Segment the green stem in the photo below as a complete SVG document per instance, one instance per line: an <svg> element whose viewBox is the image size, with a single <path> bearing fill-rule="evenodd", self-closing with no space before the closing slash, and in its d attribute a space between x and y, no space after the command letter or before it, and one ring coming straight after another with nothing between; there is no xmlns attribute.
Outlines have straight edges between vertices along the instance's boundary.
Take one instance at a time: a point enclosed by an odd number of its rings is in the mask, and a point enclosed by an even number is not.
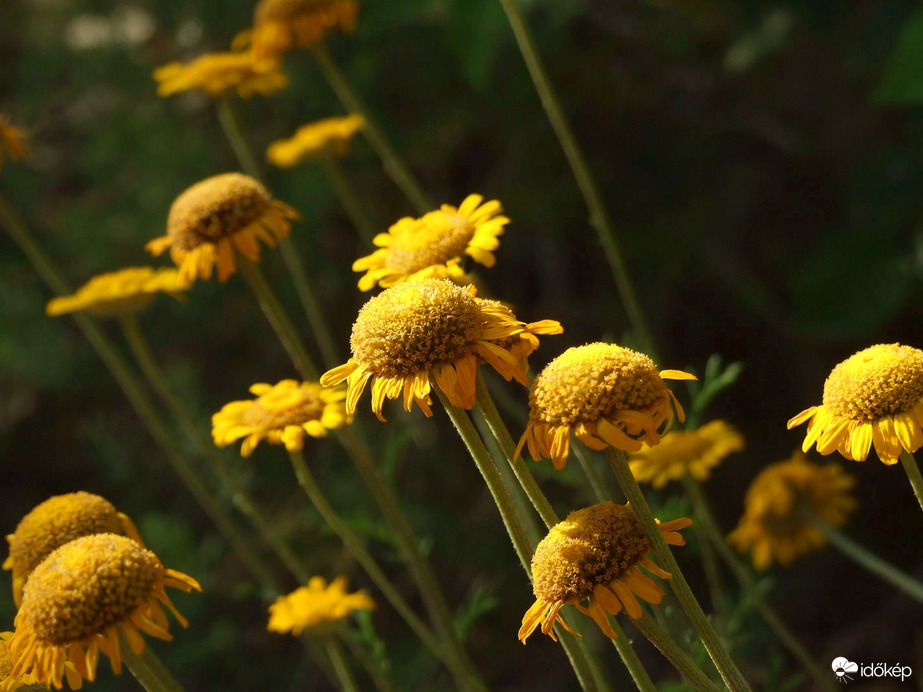
<svg viewBox="0 0 923 692"><path fill-rule="evenodd" d="M646 613L642 618L635 620L631 619L632 624L655 646L683 677L698 690L702 692L720 692L720 688L706 676L703 672L662 628Z"/></svg>
<svg viewBox="0 0 923 692"><path fill-rule="evenodd" d="M617 617L609 617L610 624L617 636L611 640L619 655L627 669L639 692L656 692L657 688L654 684L621 627Z"/></svg>
<svg viewBox="0 0 923 692"><path fill-rule="evenodd" d="M913 455L905 450L901 452L900 459L910 482L921 509L923 509L923 477Z"/></svg>
<svg viewBox="0 0 923 692"><path fill-rule="evenodd" d="M356 641L352 633L344 632L342 628L338 628L337 635L346 646L350 652L359 662L372 680L378 692L395 692L395 688L391 682L388 670L371 656L362 644Z"/></svg>
<svg viewBox="0 0 923 692"><path fill-rule="evenodd" d="M136 374L108 339L95 321L80 312L72 314L72 318L105 365L154 439L163 450L168 461L183 483L244 563L267 591L278 593L279 588L275 580L228 513L216 500L180 450L149 397L138 381ZM4 197L0 194L0 220L38 273L56 295L68 295L71 291L57 269L35 241L25 224L20 221Z"/></svg>
<svg viewBox="0 0 923 692"><path fill-rule="evenodd" d="M820 688L833 692L836 688L828 671L817 665L816 660L765 599L748 570L739 560L727 542L711 510L710 504L700 484L693 478L687 476L684 480L685 491L692 505L694 513L708 540L735 576L743 589L752 600L758 612L774 633L793 656L812 677Z"/></svg>
<svg viewBox="0 0 923 692"><path fill-rule="evenodd" d="M613 493L605 488L602 480L587 452L582 445L576 444L571 445L571 451L576 457L581 467L598 502L612 501Z"/></svg>
<svg viewBox="0 0 923 692"><path fill-rule="evenodd" d="M332 634L324 637L325 648L334 670L342 692L358 692L359 688L353 676L341 646L335 635Z"/></svg>
<svg viewBox="0 0 923 692"><path fill-rule="evenodd" d="M855 542L844 534L818 519L813 519L812 524L823 533L832 545L845 555L866 569L919 602L923 603L923 584L893 566Z"/></svg>
<svg viewBox="0 0 923 692"><path fill-rule="evenodd" d="M694 629L698 634L721 675L731 692L749 692L750 688L725 648L692 592L666 542L636 480L630 470L626 457L622 451L607 447L605 452L614 476L646 532L651 543L654 554L660 566L672 573L671 587Z"/></svg>
<svg viewBox="0 0 923 692"><path fill-rule="evenodd" d="M363 204L357 192L348 177L335 151L329 145L323 152L322 161L327 176L346 213L364 241L370 245L377 232L376 226L366 212Z"/></svg>
<svg viewBox="0 0 923 692"><path fill-rule="evenodd" d="M169 386L166 376L155 357L136 317L132 315L120 320L122 330L134 358L153 390L178 421L222 484L234 504L248 519L299 583L307 583L310 575L291 548L254 503L246 489L239 483L209 438L201 432L200 428L180 399Z"/></svg>
<svg viewBox="0 0 923 692"><path fill-rule="evenodd" d="M613 225L603 202L601 195L542 63L530 32L519 10L516 0L500 0L543 106L569 163L588 209L590 223L596 231L613 274L620 295L633 328L642 342L647 346L653 346L653 342L626 268ZM651 352L651 348L643 348L642 351Z"/></svg>
<svg viewBox="0 0 923 692"><path fill-rule="evenodd" d="M217 112L220 126L242 169L247 175L258 180L262 179L262 171L245 138L236 113L229 98L223 97L217 100Z"/></svg>
<svg viewBox="0 0 923 692"><path fill-rule="evenodd" d="M134 676L147 692L183 692L184 689L166 668L148 644L140 654L135 654L121 629L118 631L120 652L124 662Z"/></svg>
<svg viewBox="0 0 923 692"><path fill-rule="evenodd" d="M319 43L310 48L321 71L339 100L348 111L362 116L365 122L362 131L367 140L382 161L386 173L402 191L421 216L433 208L433 204L395 150L380 127L373 118L369 110L352 88L347 79L325 47Z"/></svg>

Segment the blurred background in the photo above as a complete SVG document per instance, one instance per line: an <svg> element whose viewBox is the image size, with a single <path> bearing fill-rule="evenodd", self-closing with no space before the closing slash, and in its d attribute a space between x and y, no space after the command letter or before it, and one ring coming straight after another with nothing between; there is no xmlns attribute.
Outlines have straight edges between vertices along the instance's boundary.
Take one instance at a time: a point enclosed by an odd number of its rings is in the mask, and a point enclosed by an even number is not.
<svg viewBox="0 0 923 692"><path fill-rule="evenodd" d="M658 366L699 371L714 352L745 366L739 381L712 404L707 418L725 418L746 434L747 450L728 459L705 485L724 530L735 527L748 483L765 464L787 458L803 439L803 430L786 431L787 418L820 401L824 379L835 364L870 344L898 342L922 348L923 195L923 9L908 0L656 0L592 1L535 0L520 4L602 192L657 346ZM0 189L75 287L104 271L154 263L142 246L163 233L170 202L192 182L239 167L220 130L213 100L196 91L161 100L150 73L167 62L228 50L233 37L252 23L253 3L218 0L5 0L0 6L0 111L30 134L31 155L24 163L3 162ZM362 4L356 34L330 36L327 45L436 203L457 204L472 191L501 201L510 219L494 269L479 271L491 294L511 303L522 320L559 319L565 334L546 338L531 360L534 371L568 347L598 340L630 341L627 319L576 184L543 110L497 0L389 0ZM155 649L190 690L230 689L323 690L329 686L294 638L265 632L267 600L182 485L71 318L44 317L51 293L7 234L0 234L0 531L10 533L24 514L48 496L82 489L103 495L131 517L166 565L199 578L205 593L174 598L192 625ZM381 451L383 468L401 497L471 638L471 649L493 690L573 690L577 687L560 647L538 634L524 647L515 640L521 617L533 599L484 484L441 411L431 421L388 406L389 424L376 421L365 399L356 423ZM855 681L854 690L923 689L923 608L828 549L760 577L776 607L826 669L833 658L912 665L915 676L905 684ZM244 283L236 276L226 284L199 281L183 304L163 296L139 318L171 382L209 433L211 415L229 401L247 398L249 385L297 376ZM230 448L225 457L318 575L346 574L382 604L372 618L401 689L446 690L450 682L303 500L282 450L262 444L248 461ZM303 214L291 236L319 291L345 362L351 322L368 295L358 293L350 263L371 251L352 228L320 166L305 164L291 170L264 168L268 187ZM923 579L923 520L901 467L885 467L873 457L863 465L829 457L856 476L859 509L845 531L902 569ZM307 122L345 113L306 51L286 54L287 90L235 104L256 153ZM412 584L380 532L378 515L335 443L310 440L305 452L332 499L416 606ZM810 689L810 685L730 585L727 594L737 616L734 650L756 690ZM343 164L380 230L414 211L386 176L370 146L358 137ZM554 475L545 461L532 466L560 514L591 503L570 472ZM263 268L297 318L298 305L278 254L265 251ZM709 608L693 541L676 555ZM664 685L677 677L656 651L639 641L642 660ZM631 686L611 647L599 646L614 679L623 690ZM96 689L132 689L133 681L112 676L103 662ZM0 629L12 629L13 599L0 597ZM296 586L267 551L266 564L289 591ZM671 485L651 499L682 512ZM524 414L526 389L499 383ZM523 421L507 419L517 438ZM102 325L118 344L119 330Z"/></svg>

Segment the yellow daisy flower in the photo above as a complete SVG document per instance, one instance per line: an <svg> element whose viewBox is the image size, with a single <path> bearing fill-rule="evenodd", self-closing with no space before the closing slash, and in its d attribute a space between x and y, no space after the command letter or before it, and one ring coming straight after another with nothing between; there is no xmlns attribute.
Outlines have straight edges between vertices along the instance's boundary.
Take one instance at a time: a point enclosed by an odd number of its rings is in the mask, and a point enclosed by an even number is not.
<svg viewBox="0 0 923 692"><path fill-rule="evenodd" d="M25 157L27 153L27 147L25 142L26 136L24 131L20 128L13 126L5 115L0 114L0 170L2 170L4 149L12 161L18 161Z"/></svg>
<svg viewBox="0 0 923 692"><path fill-rule="evenodd" d="M351 417L347 416L343 401L346 396L346 388L324 388L319 383L304 382L288 379L273 385L258 382L249 389L256 399L228 403L212 417L213 437L217 447L225 447L244 437L240 455L248 458L260 441L265 439L271 444L284 444L287 450L294 452L303 450L305 434L317 438L326 436L328 430L337 429L350 422Z"/></svg>
<svg viewBox="0 0 923 692"><path fill-rule="evenodd" d="M644 444L640 450L629 456L629 467L638 483L651 483L654 489L661 489L669 481L680 480L688 474L699 481L706 480L715 466L732 453L744 449L744 438L737 430L724 421L718 420L707 423L694 431L677 431L665 437L654 447Z"/></svg>
<svg viewBox="0 0 923 692"><path fill-rule="evenodd" d="M353 271L366 273L358 282L359 289L366 292L376 285L387 288L403 280L425 278L450 278L459 283L464 276L460 263L464 255L469 255L477 262L490 268L496 263L493 253L499 246L498 236L502 234L510 219L501 215L502 207L497 199L484 203L482 195L472 194L467 197L458 208L445 204L439 210L430 212L419 218L404 217L391 226L388 232L376 235L372 242L381 249L353 262Z"/></svg>
<svg viewBox="0 0 923 692"><path fill-rule="evenodd" d="M487 362L506 379L528 384L526 357L539 345L536 335L562 333L560 323L551 320L529 323L518 321L509 310L495 301L477 299L474 286L463 287L435 278L397 284L369 300L361 309L353 326L351 341L352 356L346 364L333 368L321 377L321 385L331 386L347 380L346 410L351 416L363 391L371 379L372 408L380 421L384 400L403 396L405 410L410 411L415 402L427 416L432 416L430 392L434 382L453 404L469 410L474 406L476 371L480 362Z"/></svg>
<svg viewBox="0 0 923 692"><path fill-rule="evenodd" d="M850 492L856 481L835 464L821 466L810 462L799 449L790 459L772 464L761 471L750 485L745 498L745 511L736 528L727 538L741 552L751 551L755 569L766 570L774 560L782 565L788 565L798 557L827 544L823 533L811 523L812 517L834 528L840 528L857 505Z"/></svg>
<svg viewBox="0 0 923 692"><path fill-rule="evenodd" d="M57 316L77 311L86 311L100 317L123 317L144 309L152 302L156 294L164 292L179 300L183 293L191 287L191 282L181 277L180 272L175 269L155 269L148 267L131 267L114 272L98 275L81 287L72 295L52 299L46 306L46 313L50 316Z"/></svg>
<svg viewBox="0 0 923 692"><path fill-rule="evenodd" d="M808 408L788 421L789 429L808 421L807 433L803 445L805 453L816 443L818 452L824 455L837 451L846 459L864 461L873 445L881 461L888 465L895 464L903 450L911 454L923 445L923 350L897 344L879 344L860 351L836 366L825 381L822 405Z"/></svg>
<svg viewBox="0 0 923 692"><path fill-rule="evenodd" d="M28 672L18 676L13 676L12 672L15 661L13 659L10 649L10 642L13 636L13 632L0 632L0 692L14 692L25 686L34 685L36 681L33 674ZM79 689L79 687L72 689Z"/></svg>
<svg viewBox="0 0 923 692"><path fill-rule="evenodd" d="M563 469L569 455L571 432L590 449L601 450L610 447L637 453L645 442L653 447L671 427L675 409L680 421L684 420L684 410L662 379L696 379L693 375L677 370L658 371L652 360L646 355L612 344L594 343L569 349L548 364L532 383L529 399L529 423L516 448L517 458L526 444L533 459L551 458L556 469Z"/></svg>
<svg viewBox="0 0 923 692"><path fill-rule="evenodd" d="M219 281L225 282L236 270L235 251L254 262L259 262L260 240L272 247L290 232L290 219L300 218L298 212L283 202L274 200L263 185L251 177L238 173L225 173L208 178L195 184L182 193L172 204L167 220L167 235L148 242L145 248L157 257L168 248L184 279L193 281L198 278L210 279L213 266L217 265Z"/></svg>
<svg viewBox="0 0 923 692"><path fill-rule="evenodd" d="M113 533L127 536L141 543L141 539L133 523L128 516L120 512L107 500L97 495L80 491L51 497L35 507L21 519L14 532L6 537L9 544L9 556L2 565L3 569L12 570L14 599L18 607L21 603L23 587L35 568L55 549L79 537L101 533Z"/></svg>
<svg viewBox="0 0 923 692"><path fill-rule="evenodd" d="M288 80L277 59L257 56L251 52L229 52L203 55L189 63L173 62L154 70L153 77L159 84L157 94L163 98L185 90L200 90L212 97L218 97L233 89L243 98L248 98L255 94L269 95L287 86Z"/></svg>
<svg viewBox="0 0 923 692"><path fill-rule="evenodd" d="M328 150L334 151L341 156L347 153L352 137L363 127L364 119L358 115L351 115L344 117L328 118L303 126L296 131L292 138L274 142L267 148L267 160L277 166L287 168L306 160L318 157Z"/></svg>
<svg viewBox="0 0 923 692"><path fill-rule="evenodd" d="M352 593L347 593L347 579L341 575L328 585L323 577L315 576L310 579L308 585L300 587L288 595L278 597L274 603L269 606L270 615L267 630L281 633L290 633L298 637L304 630L314 630L346 618L353 612L359 610L375 610L376 603L362 590Z"/></svg>
<svg viewBox="0 0 923 692"><path fill-rule="evenodd" d="M275 57L295 46L306 47L316 44L330 31L337 29L346 33L352 33L356 27L358 12L358 3L354 0L260 0L254 12L254 27L238 35L232 44L235 49L247 47L257 55Z"/></svg>
<svg viewBox="0 0 923 692"><path fill-rule="evenodd" d="M641 567L664 580L673 576L646 557L653 548L631 506L606 502L572 512L567 518L553 527L537 547L531 563L536 601L524 615L518 637L523 644L540 624L541 631L557 641L552 627L557 622L574 634L559 612L566 604L573 604L582 613L591 617L603 633L611 639L617 636L608 620L607 613L616 615L623 610L633 619L641 619L643 612L636 596L651 604L659 604L664 593L656 583L642 571ZM689 518L683 518L658 525L666 543L683 546L686 542L677 531L693 524ZM581 605L587 599L588 606Z"/></svg>
<svg viewBox="0 0 923 692"><path fill-rule="evenodd" d="M100 652L108 656L115 674L121 673L120 632L126 638L134 652L140 655L146 646L142 633L167 641L172 639L162 604L167 607L184 628L188 623L176 610L164 589L169 586L188 592L201 589L195 580L184 574L164 567L156 555L131 538L105 533L77 538L55 550L33 571L25 590L22 606L15 619L16 630L11 646L16 662L12 673L18 676L32 667L36 680L60 689L63 675L94 681ZM68 660L73 664L73 670L65 666Z"/></svg>

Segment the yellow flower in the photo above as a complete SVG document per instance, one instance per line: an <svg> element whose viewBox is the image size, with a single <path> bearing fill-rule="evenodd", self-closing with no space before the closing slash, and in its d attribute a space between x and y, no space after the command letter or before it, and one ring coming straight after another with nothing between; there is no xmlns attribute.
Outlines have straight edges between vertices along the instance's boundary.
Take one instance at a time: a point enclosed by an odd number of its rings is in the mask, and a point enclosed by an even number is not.
<svg viewBox="0 0 923 692"><path fill-rule="evenodd" d="M693 431L677 431L665 437L658 445L653 447L646 445L629 457L629 466L638 483L650 482L655 489L661 489L669 481L683 479L687 474L702 482L708 478L712 468L716 466L727 456L744 448L744 439L737 430L724 421L715 420Z"/></svg>
<svg viewBox="0 0 923 692"><path fill-rule="evenodd" d="M532 560L533 587L536 600L524 615L518 637L523 643L540 624L542 632L557 640L552 627L558 621L567 630L573 632L559 612L564 605L573 604L583 613L590 616L608 638L617 637L608 620L607 612L615 616L624 609L632 619L641 619L643 612L636 596L649 603L659 604L664 593L656 583L642 571L640 567L663 579L671 579L672 575L658 566L647 557L652 547L631 506L606 502L572 512L565 520L555 525L537 547ZM693 524L689 518L682 518L658 525L666 543L673 545L684 545L685 541L677 531ZM580 604L588 598L588 607Z"/></svg>
<svg viewBox="0 0 923 692"><path fill-rule="evenodd" d="M267 159L277 167L291 167L308 159L315 158L327 151L334 151L340 155L347 153L351 139L363 126L364 120L360 115L348 115L350 116L324 119L304 126L298 129L292 138L274 142L267 148Z"/></svg>
<svg viewBox="0 0 923 692"><path fill-rule="evenodd" d="M274 200L263 185L251 177L238 173L225 173L208 178L195 184L182 193L172 204L167 220L167 235L148 242L145 248L157 257L168 248L184 279L192 281L199 277L206 279L210 278L213 266L217 264L219 281L225 281L236 271L235 250L254 263L259 261L260 240L272 247L290 232L290 220L299 218L297 211L281 201Z"/></svg>
<svg viewBox="0 0 923 692"><path fill-rule="evenodd" d="M27 153L27 147L25 141L26 136L24 131L20 128L13 126L5 115L0 114L0 170L2 170L4 149L11 160L17 161L25 157Z"/></svg>
<svg viewBox="0 0 923 692"><path fill-rule="evenodd" d="M187 64L175 62L163 66L154 71L154 79L159 83L157 95L164 97L183 91L195 89L203 91L212 97L217 97L234 88L241 97L248 98L256 93L268 95L287 86L288 80L278 60L265 57L258 57L251 52L229 52L203 55Z"/></svg>
<svg viewBox="0 0 923 692"><path fill-rule="evenodd" d="M354 0L261 0L255 10L253 28L243 32L236 37L232 45L236 49L247 47L259 56L277 56L295 46L307 47L318 43L328 31L338 29L346 33L352 33L356 27L359 4Z"/></svg>
<svg viewBox="0 0 923 692"><path fill-rule="evenodd" d="M269 607L270 616L267 629L279 633L290 633L298 637L304 630L313 630L338 621L349 616L353 612L359 610L372 610L376 608L375 602L362 590L352 593L346 593L347 579L341 575L328 585L323 577L315 576L310 579L308 585L300 587L288 595L279 597Z"/></svg>
<svg viewBox="0 0 923 692"><path fill-rule="evenodd" d="M774 560L783 565L788 565L800 556L825 545L826 540L822 532L811 523L812 518L835 528L841 527L857 505L849 492L856 481L835 464L821 466L810 462L801 451L797 450L790 459L769 465L758 474L747 491L745 499L745 511L736 528L727 538L741 552L751 551L754 567L765 571Z"/></svg>
<svg viewBox="0 0 923 692"><path fill-rule="evenodd" d="M14 599L17 606L21 605L23 586L35 568L54 550L70 541L83 536L101 533L114 533L127 536L141 543L141 539L132 521L104 498L87 492L80 491L51 497L35 507L21 519L14 532L6 537L11 550L2 568L12 570Z"/></svg>
<svg viewBox="0 0 923 692"><path fill-rule="evenodd" d="M105 533L77 538L55 550L33 572L25 590L22 606L15 619L16 631L11 645L16 662L12 673L17 676L32 667L37 681L60 688L63 675L94 681L100 651L109 656L115 674L121 673L120 632L136 654L141 654L146 646L142 633L167 641L172 639L162 605L166 605L184 628L188 623L176 610L165 591L167 585L188 592L201 589L198 583L187 575L164 567L156 555L131 538ZM68 660L73 664L73 670L65 666Z"/></svg>
<svg viewBox="0 0 923 692"><path fill-rule="evenodd" d="M378 285L388 287L405 280L423 278L450 278L459 283L464 276L460 263L465 254L484 266L491 267L496 263L493 251L499 247L498 236L502 234L510 219L501 215L502 209L499 201L493 200L482 204L482 195L471 194L457 208L448 204L419 218L404 217L390 227L389 232L376 235L372 242L381 249L353 262L353 271L367 273L357 282L360 290L367 291Z"/></svg>
<svg viewBox="0 0 923 692"><path fill-rule="evenodd" d="M531 323L518 322L509 310L495 301L478 299L473 285L463 289L448 281L433 279L401 283L370 299L361 309L353 326L351 340L352 356L346 364L333 368L321 377L321 385L331 386L347 380L346 410L351 416L367 383L371 380L372 408L379 420L384 400L403 396L404 408L409 412L415 402L427 416L431 416L431 383L435 383L453 405L470 410L474 404L477 367L484 360L506 379L528 384L526 358L538 345L537 334L556 334L562 331L560 323L550 320Z"/></svg>
<svg viewBox="0 0 923 692"><path fill-rule="evenodd" d="M13 692L25 686L35 684L34 675L30 672L25 673L17 676L12 675L14 663L10 649L10 642L13 636L13 632L0 632L0 692ZM79 689L79 687L72 689Z"/></svg>
<svg viewBox="0 0 923 692"><path fill-rule="evenodd" d="M824 455L837 451L848 460L865 461L873 444L881 461L889 465L895 464L903 450L911 454L923 445L923 350L897 344L879 344L860 351L836 366L825 381L822 405L811 407L790 419L786 427L790 429L809 420L803 449L806 453L816 441L818 452Z"/></svg>
<svg viewBox="0 0 923 692"><path fill-rule="evenodd" d="M530 410L529 421L516 449L517 457L526 444L533 459L551 458L556 469L563 469L568 458L571 432L590 449L601 450L609 446L629 452L639 452L643 441L652 446L658 444L671 426L674 414L672 403L680 420L684 421L684 412L673 394L666 386L662 379L696 379L693 375L677 370L658 371L652 360L645 355L613 344L594 343L569 349L548 364L532 383L529 399Z"/></svg>
<svg viewBox="0 0 923 692"><path fill-rule="evenodd" d="M346 396L346 388L325 388L317 383L284 380L274 385L259 383L250 388L256 399L228 403L212 417L213 435L216 446L225 447L244 437L240 455L248 457L260 441L265 439L271 444L283 444L291 452L303 450L305 434L318 438L326 436L328 430L340 428L352 419L347 415L343 401Z"/></svg>
<svg viewBox="0 0 923 692"><path fill-rule="evenodd" d="M120 317L130 315L147 307L153 300L157 293L166 293L178 299L191 287L190 281L181 277L177 269L155 269L148 267L133 267L96 276L79 289L72 295L54 298L46 305L46 313L50 316L56 316L76 311L84 310L100 317Z"/></svg>

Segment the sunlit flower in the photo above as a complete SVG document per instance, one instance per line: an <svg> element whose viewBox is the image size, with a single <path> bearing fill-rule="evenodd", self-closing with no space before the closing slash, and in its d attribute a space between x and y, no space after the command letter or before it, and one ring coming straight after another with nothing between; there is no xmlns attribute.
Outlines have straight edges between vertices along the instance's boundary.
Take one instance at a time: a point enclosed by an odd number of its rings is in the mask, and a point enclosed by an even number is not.
<svg viewBox="0 0 923 692"><path fill-rule="evenodd" d="M865 461L873 444L880 461L891 466L896 463L902 451L912 453L923 446L923 350L897 344L880 344L862 350L836 366L825 381L822 405L808 408L788 421L788 429L809 420L803 447L804 452L816 443L818 452L824 455L837 451L849 460Z"/></svg>
<svg viewBox="0 0 923 692"><path fill-rule="evenodd" d="M788 460L769 465L757 475L746 493L744 513L736 529L727 538L741 552L751 551L754 567L764 571L774 561L787 566L799 556L826 545L826 537L811 521L816 520L835 528L842 526L857 505L850 492L856 481L835 464L819 465L813 463L799 450Z"/></svg>
<svg viewBox="0 0 923 692"><path fill-rule="evenodd" d="M343 401L346 396L346 388L324 388L319 383L301 382L289 379L273 385L258 382L249 389L256 399L228 403L212 417L213 435L217 447L225 447L244 437L240 455L248 457L260 441L265 439L271 444L284 444L287 450L294 452L303 450L305 434L317 438L326 436L328 430L340 428L349 421Z"/></svg>
<svg viewBox="0 0 923 692"><path fill-rule="evenodd" d="M218 97L234 88L242 98L248 98L257 93L268 95L287 86L288 80L278 60L266 57L259 57L250 52L229 52L203 55L189 63L173 62L154 70L154 79L159 83L158 96L165 97L185 90L200 90L213 97Z"/></svg>
<svg viewBox="0 0 923 692"><path fill-rule="evenodd" d="M327 151L335 152L341 156L347 153L352 137L363 127L364 119L359 114L325 119L300 127L291 138L274 142L267 148L267 159L278 167L291 167L303 161L321 156Z"/></svg>
<svg viewBox="0 0 923 692"><path fill-rule="evenodd" d="M299 218L298 213L285 203L273 199L264 186L253 178L239 173L225 173L208 178L195 184L182 193L172 204L167 221L167 235L148 242L145 248L157 257L168 248L184 279L192 281L198 278L210 279L213 266L217 264L219 281L226 281L236 270L235 251L254 262L259 262L260 240L272 248L290 232L290 220Z"/></svg>
<svg viewBox="0 0 923 692"><path fill-rule="evenodd" d="M506 379L528 384L526 357L538 346L538 334L556 334L562 331L560 324L551 320L529 323L518 321L509 310L495 301L478 299L473 286L462 288L444 280L422 279L418 281L400 283L369 300L361 309L353 326L351 340L352 356L347 363L332 369L321 377L322 385L331 386L347 380L346 410L351 416L366 385L371 379L372 409L381 421L383 400L401 397L408 412L415 402L428 417L432 415L430 393L432 384L437 385L453 405L470 410L474 404L477 366L486 361Z"/></svg>
<svg viewBox="0 0 923 692"><path fill-rule="evenodd" d="M148 267L133 267L96 276L71 295L55 298L46 305L46 313L50 316L56 316L76 311L86 311L101 317L123 317L139 311L147 307L158 293L166 293L178 299L191 287L190 281L181 277L177 269L155 269Z"/></svg>
<svg viewBox="0 0 923 692"><path fill-rule="evenodd" d="M315 576L310 579L308 585L300 587L288 595L279 597L269 607L270 616L267 630L281 633L290 633L298 637L304 630L311 631L346 618L352 613L359 610L372 610L376 608L375 602L362 590L352 593L347 593L347 579L341 575L328 585L323 577Z"/></svg>
<svg viewBox="0 0 923 692"><path fill-rule="evenodd" d="M530 412L528 425L516 449L517 457L526 444L533 459L551 458L556 469L564 468L569 455L571 432L590 449L600 450L611 447L629 452L638 452L644 442L651 446L658 444L671 426L675 409L681 422L685 413L673 394L666 386L662 379L696 379L693 375L677 370L659 370L648 356L614 344L594 343L569 349L548 364L532 383L529 399Z"/></svg>
<svg viewBox="0 0 923 692"><path fill-rule="evenodd" d="M234 39L233 48L247 48L259 56L277 56L294 47L306 47L318 43L329 31L339 30L345 33L352 33L356 27L358 12L358 3L354 0L261 0L255 10L253 28L243 32Z"/></svg>
<svg viewBox="0 0 923 692"><path fill-rule="evenodd" d="M665 592L641 568L662 579L669 579L673 576L646 557L653 547L631 506L606 502L572 512L565 520L555 525L537 547L531 563L536 601L524 615L518 637L524 643L537 627L557 641L552 627L557 621L567 630L573 632L559 612L565 604L573 604L583 613L590 616L608 638L617 637L606 614L616 615L623 610L633 619L641 619L643 611L636 597L653 604L659 604ZM664 540L670 545L684 545L685 541L677 531L693 524L689 518L681 518L658 525ZM588 606L581 605L588 598Z"/></svg>
<svg viewBox="0 0 923 692"><path fill-rule="evenodd" d="M0 114L0 170L2 170L4 156L4 150L12 161L18 161L25 157L27 153L26 138L25 132L20 128L13 126L5 115Z"/></svg>
<svg viewBox="0 0 923 692"><path fill-rule="evenodd" d="M654 489L660 489L669 481L679 480L688 475L700 481L706 480L714 467L730 454L744 448L744 438L737 430L724 421L714 420L693 431L677 431L665 436L657 446L642 445L642 449L630 455L629 466L638 483L651 483Z"/></svg>
<svg viewBox="0 0 923 692"><path fill-rule="evenodd" d="M127 536L137 541L141 541L135 526L128 516L120 512L107 500L97 495L81 491L51 497L35 507L21 519L14 532L6 537L9 544L9 555L2 568L12 570L14 599L18 607L21 602L23 586L33 571L52 551L70 541L83 536L101 533L113 533Z"/></svg>
<svg viewBox="0 0 923 692"><path fill-rule="evenodd" d="M34 675L30 672L25 673L17 676L12 675L14 663L10 649L10 642L13 636L13 632L0 632L0 692L13 692L25 686L35 684Z"/></svg>
<svg viewBox="0 0 923 692"><path fill-rule="evenodd" d="M457 208L448 204L419 218L404 217L391 226L388 232L376 235L372 242L380 249L353 262L353 271L367 272L357 283L361 291L371 290L376 284L386 288L406 279L430 278L450 278L459 283L465 275L459 264L466 254L485 267L491 267L496 263L493 253L499 246L498 236L502 234L510 219L501 215L502 209L497 199L484 203L481 195L471 194Z"/></svg>
<svg viewBox="0 0 923 692"><path fill-rule="evenodd" d="M37 680L60 689L62 676L74 673L89 681L94 681L100 652L109 656L115 674L121 673L120 633L125 637L134 652L140 655L146 646L142 633L167 641L172 639L163 605L169 609L184 628L187 621L178 613L164 589L168 586L188 592L200 589L198 583L187 575L164 567L155 554L129 538L112 534L96 534L78 538L58 548L34 570L25 588L22 606L15 620L16 631L11 646L16 663L12 674L20 674L32 667ZM73 671L64 665L69 660L73 665Z"/></svg>

